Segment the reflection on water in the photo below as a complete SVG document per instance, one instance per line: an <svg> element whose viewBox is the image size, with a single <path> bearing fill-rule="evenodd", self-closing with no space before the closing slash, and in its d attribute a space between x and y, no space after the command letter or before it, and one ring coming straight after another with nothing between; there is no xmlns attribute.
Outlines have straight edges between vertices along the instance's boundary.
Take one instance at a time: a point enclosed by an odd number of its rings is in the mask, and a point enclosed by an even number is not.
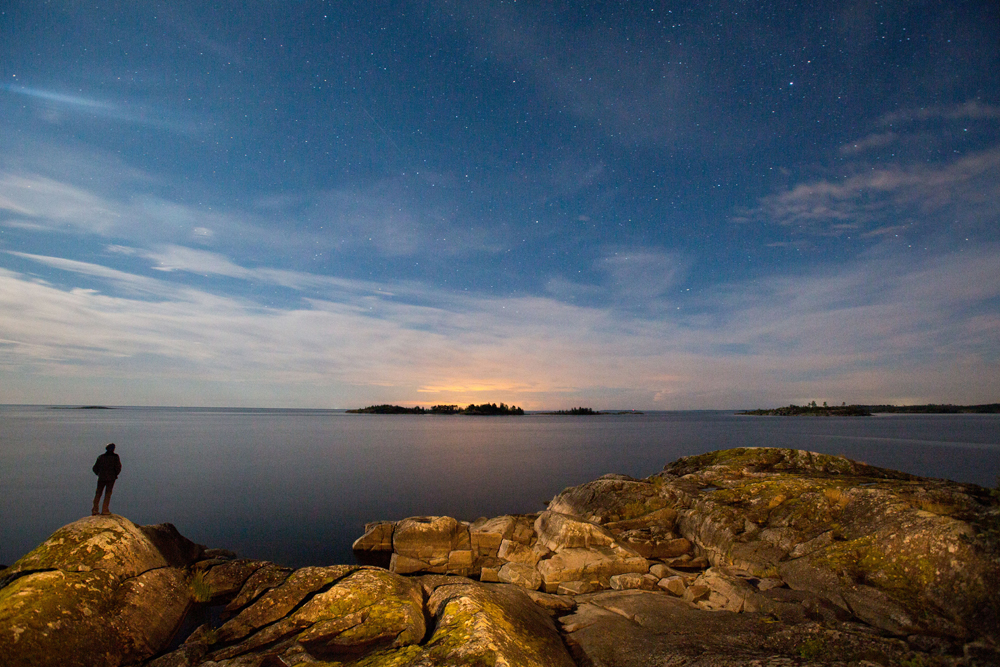
<svg viewBox="0 0 1000 667"><path fill-rule="evenodd" d="M747 418L727 412L691 412L589 417L531 415L523 417L473 417L421 415L350 415L335 411L153 409L69 410L6 406L0 408L0 514L3 518L0 563L9 564L60 526L88 514L96 479L89 469L108 441L117 443L124 469L115 489L113 509L140 524L171 522L185 535L201 543L291 565L352 562L350 546L368 521L424 514L447 514L463 519L539 510L559 490L614 471L644 478L679 456L739 446L792 447L842 455L876 465L993 487L1000 472L1000 415L896 415L867 418Z"/></svg>

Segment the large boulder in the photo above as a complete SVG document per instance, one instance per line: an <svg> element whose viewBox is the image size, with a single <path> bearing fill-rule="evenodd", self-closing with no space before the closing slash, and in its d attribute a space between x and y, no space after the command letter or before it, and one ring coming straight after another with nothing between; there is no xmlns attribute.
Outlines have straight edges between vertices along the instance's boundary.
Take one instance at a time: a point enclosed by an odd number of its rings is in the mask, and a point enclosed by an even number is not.
<svg viewBox="0 0 1000 667"><path fill-rule="evenodd" d="M216 634L218 641L229 643L241 640L260 629L282 619L290 612L301 604L307 597L354 572L358 567L342 565L326 567L305 567L292 572L281 584L267 591L249 606L219 628Z"/></svg>
<svg viewBox="0 0 1000 667"><path fill-rule="evenodd" d="M557 592L561 583L573 581L584 581L597 588L607 588L610 584L610 579L615 575L627 573L645 574L649 568L649 561L633 552L611 546L586 548L566 548L539 562L537 569L542 578L545 592Z"/></svg>
<svg viewBox="0 0 1000 667"><path fill-rule="evenodd" d="M392 538L395 527L395 522L387 521L379 521L366 524L364 534L353 543L352 548L356 561L364 565L375 565L383 567L389 567L393 550Z"/></svg>
<svg viewBox="0 0 1000 667"><path fill-rule="evenodd" d="M380 649L412 645L422 640L426 632L422 592L418 583L378 568L352 566L303 567L290 575L283 584L271 590L209 635L197 635L175 653L182 656L196 655L209 663L237 659L243 656L305 656L310 660L355 657ZM204 644L202 651L192 651L190 644Z"/></svg>
<svg viewBox="0 0 1000 667"><path fill-rule="evenodd" d="M302 568L216 630L197 629L181 646L149 663L149 667L257 667L263 665L315 663L361 667L424 667L482 665L503 665L533 667L574 667L548 610L567 612L573 604L535 592L538 602L519 586L482 584L462 577L439 575L403 577L378 568L335 566L328 568ZM341 579L329 580L348 571Z"/></svg>
<svg viewBox="0 0 1000 667"><path fill-rule="evenodd" d="M542 577L534 566L528 564L513 562L508 562L503 565L498 572L498 578L500 582L515 584L529 590L536 590L542 585Z"/></svg>
<svg viewBox="0 0 1000 667"><path fill-rule="evenodd" d="M645 557L619 542L610 531L593 522L559 512L545 511L540 514L535 523L538 545L554 552L537 562L536 567L547 592L557 592L561 584L573 581L583 581L593 588L605 588L610 586L611 578L617 575L629 573L644 574L650 567Z"/></svg>
<svg viewBox="0 0 1000 667"><path fill-rule="evenodd" d="M177 630L192 602L188 573L173 567L151 570L129 579L124 580L115 593L110 618L113 628L112 636L116 636L130 655L146 657L155 655L167 645Z"/></svg>
<svg viewBox="0 0 1000 667"><path fill-rule="evenodd" d="M794 589L812 592L878 629L899 635L942 634L960 640L978 636L1000 637L1000 557L990 531L1000 524L995 498L979 486L922 478L854 462L844 458L795 450L745 448L688 457L667 465L657 480L681 500L677 527L716 566L734 566L756 576L779 576Z"/></svg>
<svg viewBox="0 0 1000 667"><path fill-rule="evenodd" d="M473 563L469 571L470 575L478 575L485 572L484 580L492 578L496 580L493 575L501 568L504 562L526 562L525 558L533 558L536 562L540 555L533 551L529 557L527 549L535 544L534 524L537 515L506 515L489 519L485 518L478 519L469 526Z"/></svg>
<svg viewBox="0 0 1000 667"><path fill-rule="evenodd" d="M468 569L471 565L471 544L468 526L451 517L441 516L411 517L398 522L392 532L392 543L393 553L390 567L392 571L404 574L414 572L454 573L459 569ZM453 551L468 552L468 556L450 557Z"/></svg>
<svg viewBox="0 0 1000 667"><path fill-rule="evenodd" d="M354 543L357 554L385 550L387 536L391 534L392 548L389 569L397 574L440 573L479 577L481 581L514 583L532 591L544 585L545 591L554 592L565 582L582 581L592 588L608 588L612 576L624 573L645 573L650 565L642 553L632 548L633 544L647 553L673 557L690 552L691 542L662 531L673 525L677 511L660 508L651 514L648 522L622 520L617 527L618 537L605 527L579 517L548 510L536 515L508 515L465 524L450 517L413 517L394 523L369 524L364 536ZM634 525L638 530L621 531ZM656 529L655 533L638 533Z"/></svg>
<svg viewBox="0 0 1000 667"><path fill-rule="evenodd" d="M157 527L148 533L122 516L91 516L60 528L42 544L4 571L0 587L0 665L111 666L139 662L162 650L181 623L191 602L188 572L168 564L185 560L189 544L171 528Z"/></svg>
<svg viewBox="0 0 1000 667"><path fill-rule="evenodd" d="M648 559L668 560L692 553L693 544L685 538L659 534L646 530L630 530L616 536L621 544Z"/></svg>
<svg viewBox="0 0 1000 667"><path fill-rule="evenodd" d="M541 512L536 521L534 527L540 544L552 551L556 551L566 548L587 548L601 546L612 546L616 541L614 536L607 530L596 524L562 513L551 511Z"/></svg>
<svg viewBox="0 0 1000 667"><path fill-rule="evenodd" d="M392 539L395 526L395 522L385 521L367 523L365 526L365 533L353 543L352 548L354 552L365 552L369 551L380 552L386 551L391 552L393 548Z"/></svg>
<svg viewBox="0 0 1000 667"><path fill-rule="evenodd" d="M656 521L665 520L664 514L652 515L658 510L669 509L676 503L677 497L657 479L639 480L624 475L611 474L575 487L568 488L556 495L548 505L548 510L577 517L597 524L617 523L647 516ZM630 527L646 526L647 522L638 522ZM676 516L671 510L665 516Z"/></svg>
<svg viewBox="0 0 1000 667"><path fill-rule="evenodd" d="M81 572L99 570L118 577L131 577L153 569L168 566L168 561L147 533L127 519L117 515L102 515L83 518L58 529L40 545L17 561L6 571L5 576L38 570L57 569L68 572Z"/></svg>
<svg viewBox="0 0 1000 667"><path fill-rule="evenodd" d="M428 599L428 610L436 620L434 632L425 646L406 655L406 662L372 662L378 664L419 665L423 666L508 665L522 667L576 667L567 651L550 616L519 587L501 584L486 585L469 582L437 587Z"/></svg>

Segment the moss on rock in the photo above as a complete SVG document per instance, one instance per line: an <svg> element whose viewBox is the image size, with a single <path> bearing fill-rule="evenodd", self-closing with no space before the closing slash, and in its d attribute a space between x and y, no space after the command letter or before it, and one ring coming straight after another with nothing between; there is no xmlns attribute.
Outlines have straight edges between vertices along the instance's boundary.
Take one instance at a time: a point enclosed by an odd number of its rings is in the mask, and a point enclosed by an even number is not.
<svg viewBox="0 0 1000 667"><path fill-rule="evenodd" d="M694 473L702 473L716 467L726 469L737 475L744 472L757 473L777 472L813 475L844 475L891 479L914 479L914 476L897 471L881 468L850 460L844 457L793 449L756 447L713 451L699 455L684 457L666 465L663 472L678 476Z"/></svg>
<svg viewBox="0 0 1000 667"><path fill-rule="evenodd" d="M53 570L27 574L0 590L0 665L51 665L89 667L96 664L116 665L144 657L133 652L108 623L115 616L114 595L118 582L116 577L105 572L65 572Z"/></svg>
<svg viewBox="0 0 1000 667"><path fill-rule="evenodd" d="M350 652L378 646L399 647L417 643L423 639L426 630L423 608L423 595L418 584L398 575L375 568L364 568L353 573L328 590L315 596L291 617L293 622L313 624L297 636L298 641L317 654Z"/></svg>
<svg viewBox="0 0 1000 667"><path fill-rule="evenodd" d="M190 600L187 571L168 567L163 555L142 530L122 516L91 516L60 528L41 545L16 562L6 573L6 585L0 589L0 665L115 665L137 662L160 652L182 620Z"/></svg>
<svg viewBox="0 0 1000 667"><path fill-rule="evenodd" d="M155 568L167 566L167 561L153 543L141 529L126 518L116 515L87 517L62 527L53 533L47 540L13 564L8 573L50 569L60 569L66 571L102 570L120 577L130 577Z"/></svg>
<svg viewBox="0 0 1000 667"><path fill-rule="evenodd" d="M1000 563L977 533L990 510L982 501L987 496L976 486L923 478L869 466L838 457L788 449L743 448L687 457L667 465L660 477L667 485L682 484L699 489L681 509L680 531L698 545L716 565L735 565L758 575L776 568L796 573L795 582L849 610L862 587L880 601L866 612L866 620L878 625L879 609L892 609L898 620L886 619L886 628L945 633L956 637L985 633L995 635L1000 603L994 591L1000 575ZM784 567L799 558L807 558L808 567Z"/></svg>

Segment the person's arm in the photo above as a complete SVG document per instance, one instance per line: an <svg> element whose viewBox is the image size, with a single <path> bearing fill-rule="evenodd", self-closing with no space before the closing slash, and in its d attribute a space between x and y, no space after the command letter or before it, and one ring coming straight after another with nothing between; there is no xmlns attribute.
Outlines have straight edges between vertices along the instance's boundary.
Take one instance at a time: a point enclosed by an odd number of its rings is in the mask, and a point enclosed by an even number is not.
<svg viewBox="0 0 1000 667"><path fill-rule="evenodd" d="M100 474L99 470L100 462L101 464L101 459L99 456L92 469L92 470L95 475L99 475Z"/></svg>
<svg viewBox="0 0 1000 667"><path fill-rule="evenodd" d="M121 463L120 458L117 454L115 457L115 475L116 477L120 474L122 467Z"/></svg>

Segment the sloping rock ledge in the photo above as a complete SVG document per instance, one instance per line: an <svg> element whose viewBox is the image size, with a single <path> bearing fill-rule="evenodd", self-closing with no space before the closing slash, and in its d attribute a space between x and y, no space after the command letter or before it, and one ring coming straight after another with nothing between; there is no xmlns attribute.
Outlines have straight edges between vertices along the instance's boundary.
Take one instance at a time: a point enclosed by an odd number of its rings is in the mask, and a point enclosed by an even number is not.
<svg viewBox="0 0 1000 667"><path fill-rule="evenodd" d="M171 525L137 526L119 515L88 517L59 529L44 543L0 573L0 665L196 667L272 667L301 664L358 667L465 665L620 667L647 665L895 665L915 667L1000 664L1000 500L995 492L973 485L916 477L836 457L789 449L741 448L682 458L644 481L613 474L560 492L542 512L464 522L451 517L419 517L371 523L353 547L361 565L290 568L192 544Z"/></svg>

